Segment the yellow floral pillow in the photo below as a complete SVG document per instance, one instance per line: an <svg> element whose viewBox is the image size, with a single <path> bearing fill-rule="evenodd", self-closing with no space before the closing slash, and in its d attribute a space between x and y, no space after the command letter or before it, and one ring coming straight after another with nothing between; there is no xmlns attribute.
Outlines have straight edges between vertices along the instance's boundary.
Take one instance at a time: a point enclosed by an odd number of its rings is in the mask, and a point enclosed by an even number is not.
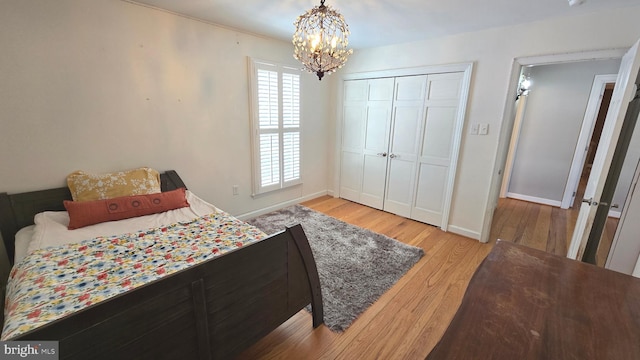
<svg viewBox="0 0 640 360"><path fill-rule="evenodd" d="M132 170L103 174L91 174L80 171L73 172L67 176L67 183L74 201L88 201L110 199L125 196L152 194L161 192L159 172L151 168L144 167Z"/></svg>

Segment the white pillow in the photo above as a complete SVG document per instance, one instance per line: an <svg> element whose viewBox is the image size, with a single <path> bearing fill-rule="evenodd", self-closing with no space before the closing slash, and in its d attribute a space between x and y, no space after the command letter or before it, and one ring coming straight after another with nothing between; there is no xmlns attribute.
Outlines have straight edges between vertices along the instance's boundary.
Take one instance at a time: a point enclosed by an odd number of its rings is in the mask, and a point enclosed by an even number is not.
<svg viewBox="0 0 640 360"><path fill-rule="evenodd" d="M164 212L127 219L96 224L73 230L68 230L69 216L66 211L48 211L37 214L34 218L35 227L32 239L27 249L27 254L42 248L78 242L102 236L108 236L134 232L145 229L158 227L182 221L188 221L208 214L222 212L213 205L206 202L187 190L186 197L191 206Z"/></svg>

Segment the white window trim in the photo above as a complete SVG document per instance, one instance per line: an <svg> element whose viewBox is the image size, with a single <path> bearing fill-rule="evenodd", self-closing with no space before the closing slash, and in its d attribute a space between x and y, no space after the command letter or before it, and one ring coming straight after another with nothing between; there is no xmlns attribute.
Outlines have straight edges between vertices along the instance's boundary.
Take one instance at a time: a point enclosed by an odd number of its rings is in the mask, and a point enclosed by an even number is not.
<svg viewBox="0 0 640 360"><path fill-rule="evenodd" d="M300 87L302 87L302 80L301 71L297 68L293 66L280 64L273 62L249 58L249 87L251 130L252 154L252 178L253 192L252 196L256 196L270 192L302 184L302 139L303 135L302 102L300 94L299 103L300 123L296 130L299 134L299 174L298 178L288 181L284 181L283 140L283 135L292 130L283 128L282 74L285 73L300 75ZM259 69L274 71L278 72L278 130L262 130L262 133L279 133L279 182L275 184L261 187L260 140L261 131L259 125L259 118L257 73Z"/></svg>

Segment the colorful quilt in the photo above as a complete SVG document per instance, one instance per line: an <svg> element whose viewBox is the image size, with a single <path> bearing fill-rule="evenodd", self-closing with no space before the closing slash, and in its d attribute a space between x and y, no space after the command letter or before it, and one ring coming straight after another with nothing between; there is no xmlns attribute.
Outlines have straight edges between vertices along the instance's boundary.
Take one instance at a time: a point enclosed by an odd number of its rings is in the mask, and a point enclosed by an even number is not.
<svg viewBox="0 0 640 360"><path fill-rule="evenodd" d="M204 216L193 220L133 233L96 238L77 243L37 250L26 257L12 269L7 287L5 306L5 322L0 340L8 340L56 319L145 284L266 237L262 231L225 213L221 212Z"/></svg>

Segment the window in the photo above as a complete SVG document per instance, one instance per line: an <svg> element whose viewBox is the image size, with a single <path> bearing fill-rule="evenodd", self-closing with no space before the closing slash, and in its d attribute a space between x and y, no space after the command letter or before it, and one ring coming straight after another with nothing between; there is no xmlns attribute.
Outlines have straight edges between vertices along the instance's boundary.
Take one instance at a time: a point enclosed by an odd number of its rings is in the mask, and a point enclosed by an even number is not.
<svg viewBox="0 0 640 360"><path fill-rule="evenodd" d="M254 194L259 194L295 185L301 183L301 142L300 105L300 71L296 68L259 61L252 59L250 79L251 83L251 109L252 125L253 159Z"/></svg>

